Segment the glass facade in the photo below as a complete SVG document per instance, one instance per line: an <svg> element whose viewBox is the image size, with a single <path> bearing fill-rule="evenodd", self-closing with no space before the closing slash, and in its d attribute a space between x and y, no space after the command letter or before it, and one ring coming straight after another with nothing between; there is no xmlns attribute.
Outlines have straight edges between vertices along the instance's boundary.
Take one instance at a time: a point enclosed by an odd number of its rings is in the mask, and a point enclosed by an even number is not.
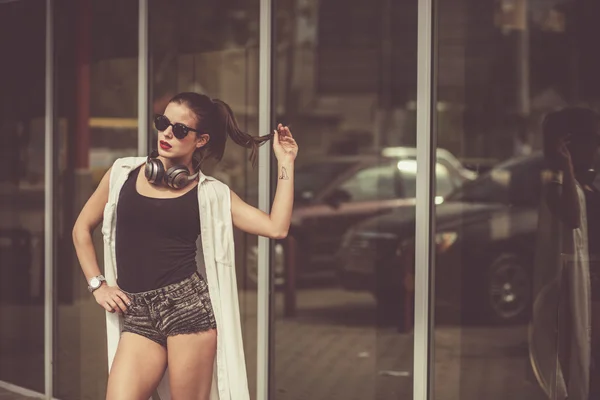
<svg viewBox="0 0 600 400"><path fill-rule="evenodd" d="M584 321L575 313L587 307L585 279L578 279L568 271L586 267L568 262L563 280L558 274L545 282L552 268L548 259L544 262L538 246L545 246L544 252L552 252L548 235L559 241L557 229L550 232L542 209L548 200L544 178L547 167L542 152L545 132L553 128L542 124L545 114L565 106L580 106L598 110L598 77L591 72L598 64L597 58L591 55L590 39L598 32L593 16L599 9L595 1L449 1L439 0L438 4L437 41L437 145L454 153L480 174L476 181L464 186L436 208L435 315L435 399L537 399L560 398L561 377L555 374L549 381L544 373L550 363L564 375L569 398L580 396L569 376L590 374L590 365L582 361L581 369L573 367L572 361L581 360L574 349L569 356L560 348L558 362L546 358L571 339L589 357L590 351L576 326ZM584 258L594 272L592 256L598 248L592 235L596 222L590 218L596 206L586 193L589 239L589 251ZM552 309L550 297L564 302L565 309ZM571 120L567 129L577 134L581 122ZM569 291L577 291L581 297L570 298ZM586 398L597 398L598 392L592 392ZM569 251L563 246L563 257ZM592 328L592 339L598 335Z"/></svg>
<svg viewBox="0 0 600 400"><path fill-rule="evenodd" d="M71 230L80 210L116 158L146 154L157 146L152 117L163 112L171 96L189 90L227 101L243 130L258 136L262 126L289 125L299 145L292 223L288 237L263 247L255 236L235 230L236 272L250 393L252 399L537 399L597 395L598 296L596 292L596 181L580 184L586 206L576 230L545 230L548 185L553 175L545 161L553 148L545 146L544 135L554 128L542 123L547 113L571 105L600 111L599 62L593 53L600 7L595 0L346 0L222 1L0 0L0 48L10 62L0 62L1 161L6 165L0 184L0 399L6 390L28 396L63 399L104 399L108 370L104 312L89 294L73 248ZM272 155L270 172L263 163L253 169L245 149L230 144L221 163L207 162L202 171L221 180L254 207L271 201L277 183ZM555 128L575 136L582 122L577 119ZM98 262L102 265L102 237L99 228L93 235ZM569 212L557 210L556 221Z"/></svg>
<svg viewBox="0 0 600 400"><path fill-rule="evenodd" d="M97 399L105 397L106 386L104 381L107 374L105 313L89 293L75 253L72 236L72 227L82 207L98 185L102 177L116 158L137 155L137 136L138 8L135 2L77 0L54 3L55 41L55 137L58 149L56 198L57 221L55 235L57 243L55 273L53 393L54 397L61 399ZM95 251L101 266L103 258L103 241L99 227L93 235Z"/></svg>
<svg viewBox="0 0 600 400"><path fill-rule="evenodd" d="M404 302L397 262L394 234L378 233L384 224L379 215L392 213L414 213L416 165L415 133L417 1L350 0L342 8L337 0L276 2L274 66L276 119L290 125L300 145L296 171L296 196L290 236L276 245L272 265L274 273L274 353L271 399L371 399L408 398L412 396L412 334L405 324L412 314L411 302ZM363 230L354 235L352 229Z"/></svg>
<svg viewBox="0 0 600 400"><path fill-rule="evenodd" d="M0 5L0 46L15 62L5 62L0 69L0 109L3 144L0 151L0 158L6 172L0 179L0 324L0 380L40 392L44 391L44 282L44 238L48 233L44 220L44 199L46 188L44 178L45 154L44 116L45 70L45 46L44 31L46 15L46 8L44 2L14 2ZM14 35L24 24L32 28L26 34Z"/></svg>

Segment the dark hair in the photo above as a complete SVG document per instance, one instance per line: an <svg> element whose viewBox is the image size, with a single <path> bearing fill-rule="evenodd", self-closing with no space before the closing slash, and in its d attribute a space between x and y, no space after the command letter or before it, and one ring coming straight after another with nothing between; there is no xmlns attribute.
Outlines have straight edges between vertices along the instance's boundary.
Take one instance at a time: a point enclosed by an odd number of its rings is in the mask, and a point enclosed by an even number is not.
<svg viewBox="0 0 600 400"><path fill-rule="evenodd" d="M600 115L591 109L582 107L568 107L551 112L545 116L542 125L544 156L551 167L556 168L557 155L555 151L554 145L559 138L570 134L569 142L567 145L568 150L575 156L572 160L573 165L576 169L583 168L587 168L587 161L581 160L574 152L582 146L597 146L598 142L598 129L600 126ZM583 161L585 165L578 165Z"/></svg>
<svg viewBox="0 0 600 400"><path fill-rule="evenodd" d="M581 107L567 107L565 108L551 112L545 116L542 126L544 138L545 140L552 139L568 134L572 135L573 140L587 140L590 136L597 135L600 124L600 115L592 109Z"/></svg>
<svg viewBox="0 0 600 400"><path fill-rule="evenodd" d="M210 156L220 161L224 154L226 142L228 136L237 144L251 150L249 159L255 166L257 158L258 147L271 139L274 134L270 134L263 136L252 136L242 131L239 127L230 106L222 100L214 99L202 94L191 92L184 92L176 95L168 102L184 105L190 109L196 116L198 125L197 128L201 133L197 134L208 134L210 139L207 145L198 150L200 156L198 162Z"/></svg>

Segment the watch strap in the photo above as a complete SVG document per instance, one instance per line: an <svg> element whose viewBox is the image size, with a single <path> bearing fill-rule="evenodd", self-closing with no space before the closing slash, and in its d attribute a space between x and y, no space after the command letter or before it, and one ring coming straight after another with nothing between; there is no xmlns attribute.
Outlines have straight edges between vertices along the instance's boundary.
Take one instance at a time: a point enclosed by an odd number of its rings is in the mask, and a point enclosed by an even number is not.
<svg viewBox="0 0 600 400"><path fill-rule="evenodd" d="M99 275L90 279L90 283L93 279L97 279L99 281L99 285L96 287L92 287L91 284L88 283L88 290L91 294L92 293L96 290L101 287L103 282L106 282L106 280L104 276L103 275Z"/></svg>

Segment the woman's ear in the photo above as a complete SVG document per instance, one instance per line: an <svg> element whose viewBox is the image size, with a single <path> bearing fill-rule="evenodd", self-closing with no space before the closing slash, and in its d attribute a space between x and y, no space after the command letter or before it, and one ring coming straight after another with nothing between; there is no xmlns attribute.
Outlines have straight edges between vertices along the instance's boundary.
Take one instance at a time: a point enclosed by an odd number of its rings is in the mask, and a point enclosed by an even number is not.
<svg viewBox="0 0 600 400"><path fill-rule="evenodd" d="M209 141L211 137L207 134L203 134L197 139L196 146L198 148L204 147Z"/></svg>

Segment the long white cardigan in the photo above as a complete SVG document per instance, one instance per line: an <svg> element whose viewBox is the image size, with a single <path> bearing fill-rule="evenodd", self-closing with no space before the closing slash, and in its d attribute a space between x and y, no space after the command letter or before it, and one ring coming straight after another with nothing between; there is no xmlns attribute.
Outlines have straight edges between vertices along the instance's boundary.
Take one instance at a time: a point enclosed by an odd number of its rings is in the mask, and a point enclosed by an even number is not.
<svg viewBox="0 0 600 400"><path fill-rule="evenodd" d="M235 260L230 191L226 185L211 177L206 176L201 172L197 188L198 196L201 232L197 245L197 262L200 272L206 279L218 329L217 351L210 400L248 400L249 396L241 330L237 287L235 269ZM104 273L109 285L116 285L117 271L115 252L117 205L120 191L130 172L145 162L147 157L129 157L119 159L113 164L110 179L109 199L105 207L102 228L104 240ZM122 321L119 315L106 312L109 371L115 355L122 327ZM158 388L158 392L162 400L170 400L168 368Z"/></svg>

